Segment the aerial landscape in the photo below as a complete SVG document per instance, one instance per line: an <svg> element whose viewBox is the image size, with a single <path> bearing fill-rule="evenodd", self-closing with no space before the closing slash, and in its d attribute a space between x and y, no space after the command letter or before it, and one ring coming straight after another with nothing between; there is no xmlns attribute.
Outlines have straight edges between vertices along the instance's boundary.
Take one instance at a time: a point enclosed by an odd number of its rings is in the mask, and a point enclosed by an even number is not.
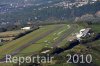
<svg viewBox="0 0 100 66"><path fill-rule="evenodd" d="M100 0L0 0L0 66L100 66Z"/></svg>

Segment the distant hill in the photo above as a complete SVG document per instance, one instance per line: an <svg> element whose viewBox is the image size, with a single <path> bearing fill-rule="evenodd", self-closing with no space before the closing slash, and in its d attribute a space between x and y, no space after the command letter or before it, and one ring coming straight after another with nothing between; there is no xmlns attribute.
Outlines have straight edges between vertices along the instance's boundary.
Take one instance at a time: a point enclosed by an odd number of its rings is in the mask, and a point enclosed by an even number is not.
<svg viewBox="0 0 100 66"><path fill-rule="evenodd" d="M80 8L76 8L74 13L75 17L79 17L79 21L90 21L99 22L100 20L100 2L97 2L97 3L90 5L89 4L81 7Z"/></svg>
<svg viewBox="0 0 100 66"><path fill-rule="evenodd" d="M22 8L22 9L17 11L17 12L8 13L4 14L0 14L0 19L1 17L0 22L10 22L14 23L15 22L19 22L24 23L30 21L34 22L39 21L44 21L47 20L45 21L56 20L73 20L77 17L80 17L87 14L93 14L91 15L95 16L96 12L100 11L100 2L97 2L93 4L83 5L85 6L80 7L76 8L78 7L73 7L72 9L68 8L56 7L50 7L48 6L52 6L54 2L53 3L45 4L38 6L33 6ZM40 1L45 2L48 0L39 0L36 2L42 2ZM57 1L55 0L55 2L60 1L58 0Z"/></svg>

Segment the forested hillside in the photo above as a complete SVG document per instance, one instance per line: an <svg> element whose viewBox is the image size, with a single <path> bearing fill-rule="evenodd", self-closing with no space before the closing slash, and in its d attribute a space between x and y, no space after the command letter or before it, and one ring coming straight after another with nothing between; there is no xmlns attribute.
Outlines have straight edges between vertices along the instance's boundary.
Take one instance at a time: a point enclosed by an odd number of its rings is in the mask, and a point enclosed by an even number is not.
<svg viewBox="0 0 100 66"><path fill-rule="evenodd" d="M95 16L95 13L99 11L100 11L100 2L95 2L97 3L85 5L81 7L77 7L79 8L75 7L71 8L73 9L69 8L64 8L57 6L59 7L48 7L53 4L53 3L41 5L42 6L34 6L26 7L17 11L17 12L10 13L0 14L0 22L3 22L1 21L6 22L18 22L16 21L22 22L33 21L34 22L39 21L52 20L50 19L57 20L73 20L77 17L81 17L83 15L87 14L91 14Z"/></svg>

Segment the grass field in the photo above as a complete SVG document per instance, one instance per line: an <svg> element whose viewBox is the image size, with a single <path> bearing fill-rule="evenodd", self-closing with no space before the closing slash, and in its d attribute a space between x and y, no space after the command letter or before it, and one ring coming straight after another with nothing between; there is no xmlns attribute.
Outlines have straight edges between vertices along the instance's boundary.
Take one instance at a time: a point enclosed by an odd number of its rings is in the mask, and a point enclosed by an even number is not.
<svg viewBox="0 0 100 66"><path fill-rule="evenodd" d="M17 52L17 54L13 56L21 56L30 55L34 53L35 52L39 52L41 49L46 48L51 48L57 46L65 46L63 45L67 44L68 41L71 36L72 38L72 35L78 32L79 32L80 29L85 28L82 26L80 26L76 24L60 24L56 25L51 25L41 26L41 28L30 33L20 38L6 44L7 45L0 46L0 58L2 58L5 56L3 55L14 53L12 52ZM72 52L77 53L81 53L85 54L87 52L82 52L81 51L81 50L85 51L86 49L89 54L90 53L91 53L93 57L94 61L92 62L97 65L95 66L99 66L100 64L99 65L100 61L99 63L100 59L99 61L100 56L99 58L100 53L100 49L99 49L100 47L99 42L100 44L100 40L93 42L87 45L93 46L92 47L94 48L91 48L92 51L91 52L87 50L90 50L90 49L86 48L88 47L83 45L78 45L72 49L61 53L62 57L65 54L71 53ZM75 64L62 63L58 64L49 64L51 65L47 64L47 65L45 63L45 66L78 66L82 66L82 63L81 65ZM96 25L92 25L93 30L98 31L98 33L100 29L99 29L100 27ZM5 64L4 63L0 64L0 66L2 65L3 66L12 66L14 65L7 63L9 64Z"/></svg>
<svg viewBox="0 0 100 66"><path fill-rule="evenodd" d="M16 36L21 35L19 34L24 33L28 31L29 30L14 30L16 31L12 31L0 32L0 39L2 39L4 43L6 40L6 42L14 40Z"/></svg>
<svg viewBox="0 0 100 66"><path fill-rule="evenodd" d="M91 25L90 25L94 31L98 32L99 34L100 32L100 24L93 24Z"/></svg>
<svg viewBox="0 0 100 66"><path fill-rule="evenodd" d="M79 28L77 27L76 30L73 30L76 27L76 25L67 25L67 24L63 25L63 27L57 30L56 30L47 36L40 40L21 51L20 53L32 53L32 52L35 52L41 50L42 48L51 48L53 47L56 46L57 43L59 44L57 45L59 48L60 46L64 46L67 43L67 40L69 36L71 36L72 34L75 33L76 31L79 31L82 27ZM65 37L63 38L63 37ZM37 47L39 47L37 48ZM71 30L72 30L72 31ZM71 32L70 32L71 31Z"/></svg>
<svg viewBox="0 0 100 66"><path fill-rule="evenodd" d="M54 30L54 31L49 34L45 37L38 42L40 42L46 39L47 38L50 40L54 38L54 36L51 36L55 33L59 34L58 33L60 34L56 36L59 37L66 31L67 31L68 27L67 25L63 24L59 25L51 25L43 26L39 29L30 33L30 34L24 36L18 39L8 43L9 44L4 45L0 47L0 51L1 55L0 53L0 58L3 58L5 56L3 55L10 54L16 50L18 48L24 45L24 44L28 44L26 43L30 42L38 37L39 37L49 31ZM41 44L32 44L32 45L26 48L23 49L25 50L21 51L27 53L29 50L30 52L33 51L31 52L38 51L41 49L42 49L42 47L46 44L42 45L44 44L39 45ZM7 65L9 65L8 63Z"/></svg>
<svg viewBox="0 0 100 66"><path fill-rule="evenodd" d="M28 30L15 30L17 31L12 31L2 32L0 33L0 37L11 36L15 36L21 33L23 33Z"/></svg>
<svg viewBox="0 0 100 66"><path fill-rule="evenodd" d="M98 66L100 66L100 39L91 43L88 44L92 46L92 48L90 49L92 49L91 53L93 57L93 62ZM100 24L95 24L91 25L92 29L98 33L100 33Z"/></svg>
<svg viewBox="0 0 100 66"><path fill-rule="evenodd" d="M2 32L1 31L0 36L3 35L15 34L18 34L23 32L27 30L15 30L17 31L12 31Z"/></svg>
<svg viewBox="0 0 100 66"><path fill-rule="evenodd" d="M36 38L39 37L45 33L49 31L54 29L56 30L59 29L57 28L61 26L61 27L65 25L48 25L49 26L44 26L41 28L37 30L32 32L29 34L20 38L9 43L5 45L0 47L0 53L1 53L0 57L2 58L3 56L1 55L9 54L13 52L18 48L29 42L30 42Z"/></svg>
<svg viewBox="0 0 100 66"><path fill-rule="evenodd" d="M68 27L69 26L65 25L63 27L57 30L56 30L52 33L40 40L35 43L37 44L34 44L24 49L21 53L24 53L38 51L40 50L44 47L48 47L48 48L52 47L54 42L62 36L63 33L64 35L64 31L65 33L68 29ZM38 47L38 48L37 49L37 47Z"/></svg>

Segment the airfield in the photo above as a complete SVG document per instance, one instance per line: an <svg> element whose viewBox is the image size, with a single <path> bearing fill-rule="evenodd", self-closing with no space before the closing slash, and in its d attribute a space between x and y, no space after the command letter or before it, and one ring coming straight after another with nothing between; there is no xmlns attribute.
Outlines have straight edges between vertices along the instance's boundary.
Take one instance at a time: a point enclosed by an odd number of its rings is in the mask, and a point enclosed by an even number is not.
<svg viewBox="0 0 100 66"><path fill-rule="evenodd" d="M8 42L2 46L0 46L0 59L3 59L7 53L8 54L9 54L13 56L24 56L33 55L33 54L38 52L42 50L44 48L50 48L52 49L56 47L61 47L66 45L68 41L72 40L68 38L73 38L73 37L75 34L76 33L81 29L85 27L81 26L77 25L79 24L56 24L54 25L49 25L39 26L40 28L36 30L31 32L32 33L26 34L26 35L22 37L17 39L10 42ZM96 47L100 47L99 45L94 45L94 43L98 43L100 42L99 40L91 44L93 45L94 49L91 50L94 50L90 53L94 55L94 59L97 60L94 62L98 63L98 59L95 59L98 57L99 59L99 54L98 56L99 52L98 53L99 49L94 48ZM72 51L77 52L79 52L80 49L87 49L86 47L82 45L79 45L74 48L70 50ZM3 66L11 66L13 65L8 63L4 64L6 63L0 63L0 66L2 65ZM97 31L100 29L98 28L94 25L91 27L95 28L93 29ZM62 54L67 54L71 51L69 51L66 53L64 52L60 54L64 55ZM75 66L72 64L67 64L67 65L71 66ZM57 66L59 65L55 65L53 66ZM95 52L97 53L94 53Z"/></svg>

